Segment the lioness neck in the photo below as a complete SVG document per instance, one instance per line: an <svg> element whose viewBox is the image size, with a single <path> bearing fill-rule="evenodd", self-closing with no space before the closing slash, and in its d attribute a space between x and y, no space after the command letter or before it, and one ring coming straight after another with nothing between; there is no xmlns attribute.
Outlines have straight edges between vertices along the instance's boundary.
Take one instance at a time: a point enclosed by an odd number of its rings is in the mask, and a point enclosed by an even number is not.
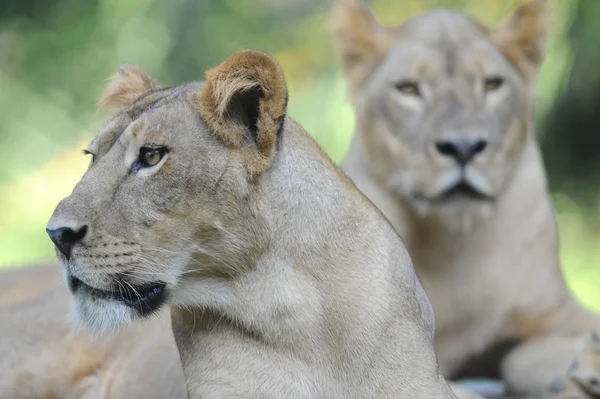
<svg viewBox="0 0 600 399"><path fill-rule="evenodd" d="M248 272L227 280L206 279L195 283L196 305L173 309L174 324L184 327L174 328L178 342L189 341L191 337L205 337L215 330L229 330L253 342L260 341L270 351L289 354L305 363L330 369L348 368L364 374L363 362L370 358L374 368L387 364L406 365L406 372L412 376L412 367L403 354L413 351L416 341L421 347L423 364L416 368L435 374L436 362L433 352L429 350L433 336L433 318L431 308L416 277L407 253L394 230L318 147L314 141L291 120L287 120L285 133L275 163L260 179L262 209L269 209L268 219L270 227L269 243L257 262Z"/></svg>

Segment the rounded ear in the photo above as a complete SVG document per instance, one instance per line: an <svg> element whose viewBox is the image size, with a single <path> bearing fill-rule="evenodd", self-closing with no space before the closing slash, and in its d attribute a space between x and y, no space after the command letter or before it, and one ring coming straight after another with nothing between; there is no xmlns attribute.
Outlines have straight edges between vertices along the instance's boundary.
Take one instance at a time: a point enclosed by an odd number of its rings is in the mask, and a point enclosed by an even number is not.
<svg viewBox="0 0 600 399"><path fill-rule="evenodd" d="M249 50L235 52L230 58L206 73L207 83L197 95L199 112L212 133L224 141L230 147L240 148L244 153L244 158L250 179L255 178L271 165L275 152L277 139L281 132L286 111L288 98L287 86L282 69L273 58L261 52Z"/></svg>
<svg viewBox="0 0 600 399"><path fill-rule="evenodd" d="M535 0L520 7L504 27L491 31L491 39L500 49L511 63L516 66L526 80L534 80L544 58L546 38L549 30L550 22L550 12L547 0Z"/></svg>
<svg viewBox="0 0 600 399"><path fill-rule="evenodd" d="M149 92L160 88L160 84L156 81L140 68L130 63L124 63L119 68L117 72L109 78L104 92L99 102L100 107L121 108L131 105L136 99Z"/></svg>
<svg viewBox="0 0 600 399"><path fill-rule="evenodd" d="M367 79L384 57L388 50L390 43L390 38L386 29L375 18L369 9L358 0L335 0L330 22L331 28L342 62L345 71L348 76L350 85L354 88L358 87Z"/></svg>

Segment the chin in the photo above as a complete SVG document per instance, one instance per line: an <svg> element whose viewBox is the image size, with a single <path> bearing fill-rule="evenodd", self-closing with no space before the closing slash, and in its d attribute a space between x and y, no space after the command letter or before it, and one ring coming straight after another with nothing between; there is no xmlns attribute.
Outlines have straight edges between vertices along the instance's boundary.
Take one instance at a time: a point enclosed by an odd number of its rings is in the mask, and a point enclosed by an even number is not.
<svg viewBox="0 0 600 399"><path fill-rule="evenodd" d="M76 295L73 301L70 318L72 323L75 327L77 332L82 333L96 340L100 340L109 339L122 330L133 323L136 318L134 311L122 304L116 301L106 300L98 300L94 298L78 295Z"/></svg>
<svg viewBox="0 0 600 399"><path fill-rule="evenodd" d="M162 283L148 283L135 286L130 284L119 284L119 289L107 290L95 288L73 276L69 276L68 281L68 286L74 297L71 314L71 319L77 330L97 339L109 338L137 320L149 318L165 305L166 297L166 285Z"/></svg>
<svg viewBox="0 0 600 399"><path fill-rule="evenodd" d="M488 219L493 213L495 202L491 200L484 200L483 199L457 195L441 199L430 200L422 198L414 199L411 202L416 213L423 219L434 219L438 223L444 226L449 230L455 232L467 232L472 229L478 224Z"/></svg>

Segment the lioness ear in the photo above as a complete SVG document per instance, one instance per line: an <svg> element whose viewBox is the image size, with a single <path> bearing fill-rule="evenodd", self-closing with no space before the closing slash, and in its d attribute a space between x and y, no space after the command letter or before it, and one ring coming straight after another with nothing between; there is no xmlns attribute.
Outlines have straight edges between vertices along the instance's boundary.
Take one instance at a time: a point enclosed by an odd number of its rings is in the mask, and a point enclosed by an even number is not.
<svg viewBox="0 0 600 399"><path fill-rule="evenodd" d="M389 36L386 29L375 18L369 9L358 0L335 0L331 18L331 27L342 62L344 69L353 88L359 87L369 76L385 56L390 43Z"/></svg>
<svg viewBox="0 0 600 399"><path fill-rule="evenodd" d="M288 93L283 71L275 60L266 54L256 51L246 50L237 52L221 64L206 73L207 83L197 95L197 99L200 113L212 133L219 137L229 146L242 149L249 177L253 179L269 167L274 155L277 138L281 130L287 107Z"/></svg>
<svg viewBox="0 0 600 399"><path fill-rule="evenodd" d="M545 44L550 24L550 14L549 7L546 0L534 0L518 9L505 27L492 31L492 40L501 50L510 62L514 64L525 78L532 81L536 76L545 54Z"/></svg>
<svg viewBox="0 0 600 399"><path fill-rule="evenodd" d="M133 64L125 63L119 67L117 72L109 78L106 88L99 102L99 106L114 108L121 108L132 104L136 99L152 90L160 88L159 84L143 70Z"/></svg>

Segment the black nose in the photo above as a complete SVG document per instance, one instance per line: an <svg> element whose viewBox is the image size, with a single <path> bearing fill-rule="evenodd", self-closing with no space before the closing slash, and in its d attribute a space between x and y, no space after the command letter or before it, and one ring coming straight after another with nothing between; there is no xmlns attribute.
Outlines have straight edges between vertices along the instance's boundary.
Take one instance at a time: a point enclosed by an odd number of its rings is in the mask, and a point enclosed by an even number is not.
<svg viewBox="0 0 600 399"><path fill-rule="evenodd" d="M482 152L487 147L487 142L481 139L459 138L461 139L445 140L436 142L436 148L440 154L454 158L460 165L466 165L478 154Z"/></svg>
<svg viewBox="0 0 600 399"><path fill-rule="evenodd" d="M60 252L64 254L68 261L71 256L71 250L75 244L83 239L87 232L88 226L84 226L76 231L68 227L62 227L54 230L46 229L49 236L52 241L60 251Z"/></svg>

